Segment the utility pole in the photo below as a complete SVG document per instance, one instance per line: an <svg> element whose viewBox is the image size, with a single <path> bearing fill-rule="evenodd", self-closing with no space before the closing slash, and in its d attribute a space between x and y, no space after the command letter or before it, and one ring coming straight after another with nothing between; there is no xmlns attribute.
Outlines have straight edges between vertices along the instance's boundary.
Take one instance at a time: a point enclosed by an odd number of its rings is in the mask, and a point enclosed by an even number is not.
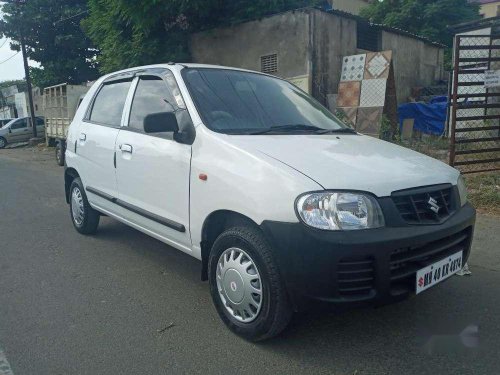
<svg viewBox="0 0 500 375"><path fill-rule="evenodd" d="M24 68L25 72L25 76L28 92L28 96L30 113L29 114L33 132L33 137L37 139L37 130L33 99L31 79L30 75L27 55L24 35L23 30L23 25L20 25L19 29L21 49L22 53ZM16 4L19 6L25 4L27 0L3 0L4 2ZM20 8L19 10L21 15Z"/></svg>

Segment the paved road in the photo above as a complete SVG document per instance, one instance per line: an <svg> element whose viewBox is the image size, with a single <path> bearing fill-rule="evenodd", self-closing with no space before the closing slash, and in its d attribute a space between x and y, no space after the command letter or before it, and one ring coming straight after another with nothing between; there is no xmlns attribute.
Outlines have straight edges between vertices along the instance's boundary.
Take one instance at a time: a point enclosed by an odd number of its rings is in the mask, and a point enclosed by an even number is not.
<svg viewBox="0 0 500 375"><path fill-rule="evenodd" d="M340 314L308 314L296 319L286 333L273 341L257 345L248 343L231 334L221 323L211 303L207 284L199 281L200 265L196 260L109 218L104 218L96 237L84 237L74 232L63 196L62 169L54 165L52 155L31 149L0 151L0 361L0 375L10 374L7 362L14 374L140 374L193 373L260 374L495 374L500 372L500 296L500 219L480 216L471 263L473 277L454 277L442 286L399 304L377 309L369 309ZM479 329L479 343L467 349L456 336L467 327Z"/></svg>

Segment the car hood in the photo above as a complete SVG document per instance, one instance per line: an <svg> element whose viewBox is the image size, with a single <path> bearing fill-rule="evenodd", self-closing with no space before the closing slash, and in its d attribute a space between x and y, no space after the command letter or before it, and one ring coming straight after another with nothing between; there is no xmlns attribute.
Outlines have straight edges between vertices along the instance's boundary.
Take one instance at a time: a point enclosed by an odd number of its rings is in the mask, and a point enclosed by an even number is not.
<svg viewBox="0 0 500 375"><path fill-rule="evenodd" d="M279 161L307 176L326 189L339 189L367 191L379 196L388 196L394 191L421 186L448 183L456 184L459 175L458 171L437 160L403 147L367 136L357 135L285 135L229 136L234 145L253 153L260 153Z"/></svg>

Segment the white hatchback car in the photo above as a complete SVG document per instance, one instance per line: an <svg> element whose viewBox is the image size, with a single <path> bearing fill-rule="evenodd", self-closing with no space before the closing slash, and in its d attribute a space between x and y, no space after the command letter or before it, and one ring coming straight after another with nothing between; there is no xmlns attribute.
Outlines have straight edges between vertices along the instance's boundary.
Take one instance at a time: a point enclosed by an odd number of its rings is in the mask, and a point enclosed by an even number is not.
<svg viewBox="0 0 500 375"><path fill-rule="evenodd" d="M69 129L67 140L65 179L66 196L74 226L82 234L96 233L101 213L115 218L200 260L202 280L208 280L216 311L231 330L247 339L255 341L273 337L285 328L293 313L318 302L339 306L379 305L399 300L433 286L458 271L469 256L476 211L467 203L464 184L459 172L439 161L396 145L359 134L344 124L312 98L286 81L260 73L224 67L171 63L130 69L105 76L96 82L83 100Z"/></svg>

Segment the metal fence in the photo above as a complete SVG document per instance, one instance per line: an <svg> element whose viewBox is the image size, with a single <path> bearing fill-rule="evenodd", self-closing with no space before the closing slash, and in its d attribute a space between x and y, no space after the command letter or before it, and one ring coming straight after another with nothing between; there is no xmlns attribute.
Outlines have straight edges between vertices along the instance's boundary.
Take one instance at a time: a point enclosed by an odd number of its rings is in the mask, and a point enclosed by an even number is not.
<svg viewBox="0 0 500 375"><path fill-rule="evenodd" d="M498 88L489 77L500 76L500 35L457 35L455 39L453 80L451 89L450 122L450 165L459 169L464 173L470 173L500 170L500 80Z"/></svg>

